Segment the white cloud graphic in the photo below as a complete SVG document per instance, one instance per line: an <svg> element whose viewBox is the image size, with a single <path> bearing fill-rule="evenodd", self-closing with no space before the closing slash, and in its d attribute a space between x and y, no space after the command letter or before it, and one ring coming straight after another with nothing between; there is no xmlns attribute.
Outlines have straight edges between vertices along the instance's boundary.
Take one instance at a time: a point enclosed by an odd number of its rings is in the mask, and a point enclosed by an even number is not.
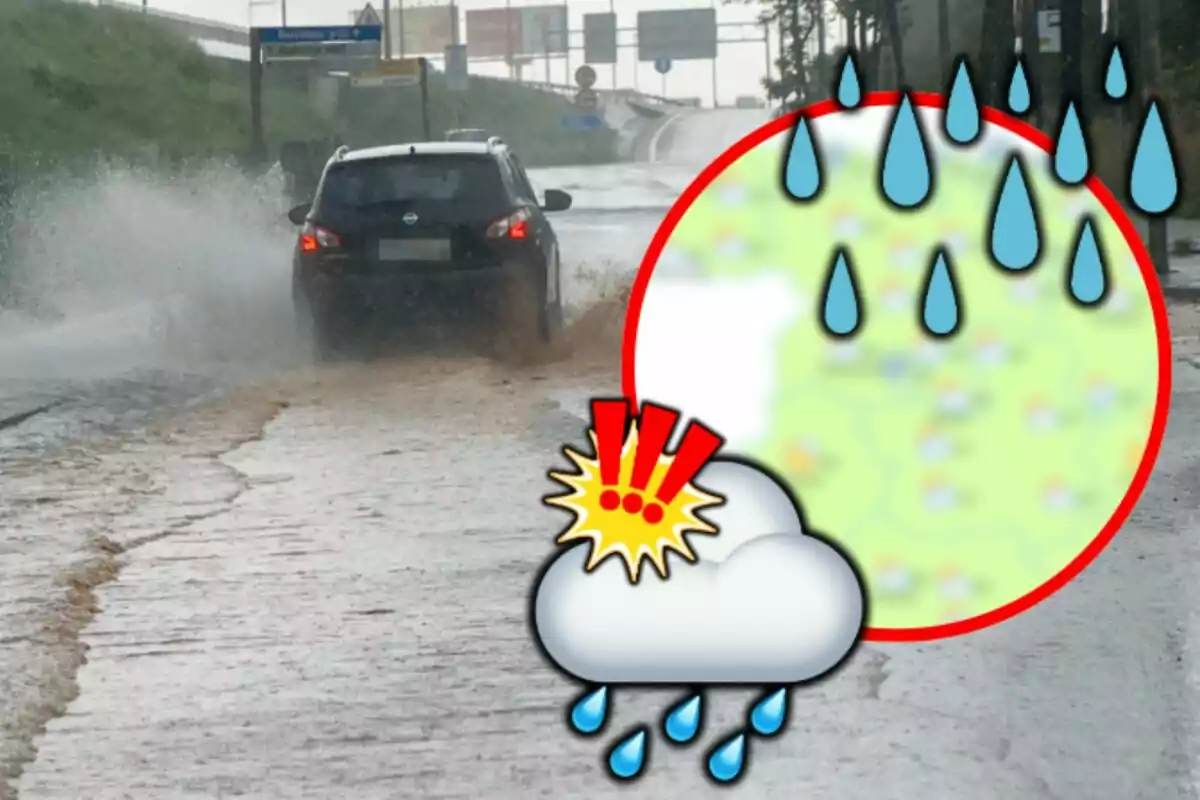
<svg viewBox="0 0 1200 800"><path fill-rule="evenodd" d="M589 683L604 684L790 684L816 679L841 663L860 637L865 613L863 590L856 571L837 550L817 538L803 534L799 515L786 492L772 479L755 468L737 462L715 460L696 477L696 485L725 496L726 504L704 515L722 530L718 536L692 535L689 539L700 560L693 565L673 558L668 580L647 569L637 585L630 584L623 563L609 558L590 574L584 571L589 546L576 546L562 553L546 569L534 592L534 630L547 655L564 671Z"/></svg>

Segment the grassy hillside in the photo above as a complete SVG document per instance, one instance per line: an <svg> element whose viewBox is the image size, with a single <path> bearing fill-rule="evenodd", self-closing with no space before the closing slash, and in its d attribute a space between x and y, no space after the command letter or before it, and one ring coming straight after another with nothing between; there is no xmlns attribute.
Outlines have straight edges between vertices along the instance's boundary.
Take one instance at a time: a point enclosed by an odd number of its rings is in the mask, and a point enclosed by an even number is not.
<svg viewBox="0 0 1200 800"><path fill-rule="evenodd" d="M0 120L0 152L24 160L30 155L56 160L100 152L115 155L131 154L153 142L169 153L184 155L237 152L247 147L249 125L245 84L223 79L213 62L193 43L164 30L160 23L135 13L50 0L8 0L0 4L0 106L6 110ZM303 102L274 103L270 129L284 133L322 124Z"/></svg>
<svg viewBox="0 0 1200 800"><path fill-rule="evenodd" d="M151 144L167 155L184 157L246 153L250 140L247 83L244 70L206 55L196 44L171 32L151 16L110 7L102 8L59 0L0 0L0 154L24 163L71 160L98 154L125 156L140 154ZM530 163L600 160L611 155L610 134L582 135L563 131L560 118L570 110L566 99L496 81L473 80L470 92L448 96L436 75L430 83L434 135L457 123L489 128L519 144ZM265 126L272 153L283 140L320 138L337 131L348 142L394 141L421 135L415 89L346 91L342 111L335 120L321 116L303 89L286 81L270 81L264 98Z"/></svg>
<svg viewBox="0 0 1200 800"><path fill-rule="evenodd" d="M442 75L434 73L429 80L430 127L433 138L440 138L447 129L459 127L483 128L503 138L517 149L527 164L541 166L605 162L615 158L617 135L611 130L571 132L562 127L563 117L577 113L568 98L524 87L509 81L477 77L471 78L468 92L457 93L446 91ZM405 87L387 90L373 89L350 89L343 97L346 141L354 146L421 139L422 135L419 88Z"/></svg>

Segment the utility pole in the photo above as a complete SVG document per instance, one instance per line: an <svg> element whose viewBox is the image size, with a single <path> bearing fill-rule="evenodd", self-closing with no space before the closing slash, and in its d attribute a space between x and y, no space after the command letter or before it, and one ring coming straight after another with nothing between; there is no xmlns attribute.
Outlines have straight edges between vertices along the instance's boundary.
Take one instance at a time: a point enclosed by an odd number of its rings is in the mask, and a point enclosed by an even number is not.
<svg viewBox="0 0 1200 800"><path fill-rule="evenodd" d="M391 15L390 0L383 0L382 6L383 14L383 21L384 59L391 60L392 56L391 27Z"/></svg>
<svg viewBox="0 0 1200 800"><path fill-rule="evenodd" d="M1062 95L1064 99L1073 100L1078 104L1083 102L1083 72L1082 67L1083 45L1083 0L1061 0L1060 11L1060 24L1062 48Z"/></svg>
<svg viewBox="0 0 1200 800"><path fill-rule="evenodd" d="M281 24L283 27L287 27L287 0L281 0Z"/></svg>
<svg viewBox="0 0 1200 800"><path fill-rule="evenodd" d="M825 5L824 0L816 0L815 10L816 14L816 26L818 50L817 63L818 63L817 82L824 100L824 92L831 91L831 84L827 61Z"/></svg>
<svg viewBox="0 0 1200 800"><path fill-rule="evenodd" d="M1139 7L1141 13L1139 25L1143 55L1143 99L1148 107L1149 102L1159 97L1159 83L1161 77L1160 20L1161 9L1160 0L1141 0ZM1166 281L1170 273L1167 222L1165 216L1153 216L1148 219L1148 249L1157 274Z"/></svg>
<svg viewBox="0 0 1200 800"><path fill-rule="evenodd" d="M944 86L949 87L952 79L950 72L952 65L951 45L950 36L948 0L938 0L937 8L938 20L938 49L940 62L944 70L943 81Z"/></svg>
<svg viewBox="0 0 1200 800"><path fill-rule="evenodd" d="M514 77L515 71L513 43L512 39L513 37L512 14L511 0L505 0L506 43L506 60L510 75L510 79Z"/></svg>
<svg viewBox="0 0 1200 800"><path fill-rule="evenodd" d="M712 76L711 76L713 99L713 109L719 108L718 89L718 81L717 58L713 58L711 64ZM711 0L711 7L714 12L714 17L717 13L717 4L716 0ZM665 88L666 80L666 76L664 73L663 78L663 97L666 96Z"/></svg>
<svg viewBox="0 0 1200 800"><path fill-rule="evenodd" d="M614 47L614 61L612 65L612 87L614 91L618 88L617 83L617 70L619 58L619 47ZM612 16L614 28L614 44L616 44L615 40L618 36L619 27L617 23L617 19L615 5L615 0L610 0L609 5L609 12Z"/></svg>

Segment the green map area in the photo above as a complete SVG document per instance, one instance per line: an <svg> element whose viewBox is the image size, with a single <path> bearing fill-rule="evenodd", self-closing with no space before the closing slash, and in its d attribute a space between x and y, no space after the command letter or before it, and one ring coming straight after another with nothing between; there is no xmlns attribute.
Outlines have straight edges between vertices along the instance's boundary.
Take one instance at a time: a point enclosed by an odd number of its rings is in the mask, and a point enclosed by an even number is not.
<svg viewBox="0 0 1200 800"><path fill-rule="evenodd" d="M1098 535L1128 490L1150 435L1158 382L1157 344L1150 295L1125 238L1089 190L1061 188L1049 173L1047 156L1026 159L1027 174L1039 208L1043 243L1040 263L1024 273L1009 273L994 265L987 255L990 210L1017 138L1005 132L989 133L987 146L963 150L940 144L934 197L919 211L897 212L879 195L879 155L844 143L836 149L821 137L821 120L813 122L824 159L823 190L815 201L800 203L786 196L781 181L788 137L782 133L748 153L715 180L681 220L668 245L675 261L690 265L687 281L784 275L806 309L777 341L769 433L748 450L791 482L811 527L844 545L867 577L872 628L923 627L976 616L1022 597L1059 572ZM863 303L863 323L847 341L830 338L819 325L821 294L835 249L848 247ZM938 341L920 328L921 293L935 247L950 248L964 321L955 337ZM1098 307L1083 309L1068 297L1067 275L1082 214L1092 215L1108 267L1109 295Z"/></svg>

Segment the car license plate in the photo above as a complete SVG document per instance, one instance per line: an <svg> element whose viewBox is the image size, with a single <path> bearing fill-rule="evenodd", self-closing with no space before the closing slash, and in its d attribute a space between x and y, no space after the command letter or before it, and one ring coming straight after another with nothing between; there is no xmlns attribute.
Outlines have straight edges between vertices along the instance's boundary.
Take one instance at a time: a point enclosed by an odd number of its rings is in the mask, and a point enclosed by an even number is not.
<svg viewBox="0 0 1200 800"><path fill-rule="evenodd" d="M381 261L445 261L450 259L450 242L446 239L386 239L379 242L379 257Z"/></svg>

